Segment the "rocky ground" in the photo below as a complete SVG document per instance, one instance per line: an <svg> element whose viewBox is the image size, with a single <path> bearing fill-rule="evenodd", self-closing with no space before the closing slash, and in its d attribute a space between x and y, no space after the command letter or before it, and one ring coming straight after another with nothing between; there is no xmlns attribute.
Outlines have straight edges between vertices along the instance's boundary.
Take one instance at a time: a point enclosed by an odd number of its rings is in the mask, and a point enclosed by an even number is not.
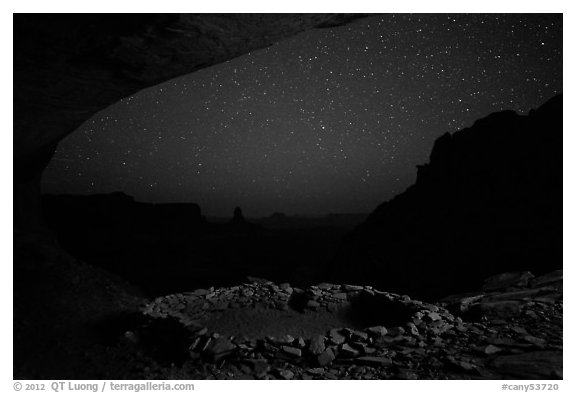
<svg viewBox="0 0 576 393"><path fill-rule="evenodd" d="M252 277L246 283L231 287L201 289L148 300L134 288L111 274L74 260L64 254L43 252L31 256L18 253L20 261L14 275L14 379L508 379L562 379L562 284L562 270L536 277L528 272L506 273L489 278L477 292L454 295L432 304L367 286L346 285L323 283L303 289ZM39 254L44 255L41 264L31 265L24 263L29 260L38 262Z"/></svg>
<svg viewBox="0 0 576 393"><path fill-rule="evenodd" d="M149 364L141 371L146 378L226 379L562 379L562 271L557 271L536 278L528 272L508 273L490 278L479 292L451 296L434 305L366 286L342 285L324 283L302 290L285 283L277 285L269 281L255 279L248 283L233 287L216 289L212 288L158 298L144 307L144 314L149 318L140 328L125 332L124 340L140 354L139 362L148 357L165 360L164 364L155 362Z"/></svg>

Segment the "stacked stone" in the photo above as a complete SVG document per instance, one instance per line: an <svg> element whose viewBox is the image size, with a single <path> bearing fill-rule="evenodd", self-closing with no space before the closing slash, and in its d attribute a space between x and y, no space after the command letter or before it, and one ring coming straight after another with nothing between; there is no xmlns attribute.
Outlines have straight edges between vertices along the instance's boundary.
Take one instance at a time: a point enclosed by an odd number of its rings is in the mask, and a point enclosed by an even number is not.
<svg viewBox="0 0 576 393"><path fill-rule="evenodd" d="M146 306L144 313L154 318L174 318L192 330L192 343L189 347L192 359L201 358L205 360L217 361L232 355L238 360L254 360L267 361L280 359L293 364L319 368L327 367L334 362L353 363L375 367L390 366L392 361L390 348L396 345L423 345L430 336L437 336L457 326L463 322L439 306L410 299L409 297L380 291L368 286L344 285L324 283L304 289L293 288L288 284L277 285L269 281L248 283L228 288L213 289L199 289L192 292L165 296L157 299ZM225 337L202 326L202 322L213 312L218 312L226 308L259 307L286 309L292 296L305 296L305 312L335 311L345 306L360 295L377 297L405 308L412 316L404 326L372 326L365 329L336 328L311 338L286 336L282 337L263 337L255 340L244 337Z"/></svg>
<svg viewBox="0 0 576 393"><path fill-rule="evenodd" d="M485 378L496 379L511 378L530 379L562 378L562 271L538 277L522 272L505 274L487 279L481 292L454 296L437 304L430 304L365 286L341 285L324 283L304 289L294 288L287 284L278 285L265 280L219 289L212 288L162 297L145 306L145 314L155 319L173 318L187 327L191 337L189 349L191 363L201 359L197 367L211 368L214 378L303 379L402 379ZM303 299L303 312L329 312L372 297L379 300L374 304L389 303L406 311L407 318L398 326L371 326L364 329L334 328L311 337L294 336L249 338L232 336L228 337L210 331L201 324L210 314L227 308L254 307L286 309L294 298ZM466 322L450 313L445 306L467 317L481 303L490 312L480 313L475 322ZM509 314L491 311L493 303L515 301L520 311Z"/></svg>
<svg viewBox="0 0 576 393"><path fill-rule="evenodd" d="M294 288L287 284L277 284L263 280L228 288L212 288L158 298L145 307L144 313L154 319L174 318L186 327L191 337L189 349L191 363L201 358L198 367L211 369L211 375L216 378L299 379L415 379L510 378L531 379L562 378L562 312L562 272L558 271L537 278L527 272L507 273L487 279L481 291L453 296L435 304L413 300L406 296L380 291L368 286L343 285L324 283L304 289ZM349 305L373 298L379 300L373 304L390 304L406 311L407 318L397 326L371 326L364 329L336 328L310 337L293 336L249 338L245 337L227 337L208 330L202 323L212 314L229 308L258 307L286 310L296 298L303 312L336 312ZM449 312L446 307L468 319L466 323ZM510 304L518 306L511 309Z"/></svg>
<svg viewBox="0 0 576 393"><path fill-rule="evenodd" d="M248 283L233 287L216 289L212 287L207 289L198 289L192 292L168 295L156 299L144 307L143 313L154 318L174 318L186 326L199 326L211 313L233 308L262 307L266 308L287 309L288 301L293 289L285 285L278 286L271 282L263 283Z"/></svg>

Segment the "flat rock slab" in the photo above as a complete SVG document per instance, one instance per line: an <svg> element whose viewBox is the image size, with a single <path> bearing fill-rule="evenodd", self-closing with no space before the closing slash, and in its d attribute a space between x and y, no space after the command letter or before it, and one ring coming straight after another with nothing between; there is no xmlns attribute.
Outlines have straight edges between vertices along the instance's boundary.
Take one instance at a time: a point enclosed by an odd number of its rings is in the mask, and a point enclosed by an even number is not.
<svg viewBox="0 0 576 393"><path fill-rule="evenodd" d="M533 278L534 280L534 275L528 271L524 271L520 272L508 272L499 274L485 279L484 284L482 287L482 290L487 291L491 291L501 289L505 289L513 286L522 287L526 287Z"/></svg>
<svg viewBox="0 0 576 393"><path fill-rule="evenodd" d="M563 367L563 355L562 351L536 351L516 355L498 356L491 364L495 371L504 375L505 377L513 379L562 379Z"/></svg>
<svg viewBox="0 0 576 393"><path fill-rule="evenodd" d="M363 364L368 366L379 367L392 365L392 360L388 358L382 357L366 356L362 356L364 357L359 357L355 360L360 364Z"/></svg>

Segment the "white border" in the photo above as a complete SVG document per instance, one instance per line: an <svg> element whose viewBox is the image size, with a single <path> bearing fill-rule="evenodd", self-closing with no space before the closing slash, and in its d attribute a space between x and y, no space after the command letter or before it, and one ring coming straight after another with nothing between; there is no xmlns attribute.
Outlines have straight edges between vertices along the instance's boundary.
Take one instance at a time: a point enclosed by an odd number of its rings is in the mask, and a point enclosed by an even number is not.
<svg viewBox="0 0 576 393"><path fill-rule="evenodd" d="M8 189L12 184L12 134L8 132L12 127L12 59L7 57L12 54L12 12L142 12L209 12L213 13L226 12L242 13L251 12L335 12L390 13L394 12L445 13L473 12L478 13L564 13L564 70L576 70L573 51L575 19L573 1L535 0L512 1L496 0L486 0L471 2L462 0L402 1L372 1L366 0L328 1L293 0L286 2L260 1L249 0L204 2L191 0L164 1L132 1L110 0L86 1L40 0L26 1L4 0L2 4L0 31L1 46L5 55L2 62L2 119L5 125L3 133L6 142L1 144L2 149L0 170L3 181L1 200L3 223L1 230L2 254L0 295L3 315L0 333L2 338L1 375L2 391L13 391L12 380L12 233L8 218L12 216L12 192ZM564 111L564 262L565 278L568 282L565 291L566 302L564 320L567 333L564 344L565 351L564 381L559 381L562 390L575 391L572 356L574 347L574 291L572 287L576 257L573 246L576 236L573 228L575 215L574 175L576 168L573 151L575 146L574 110ZM328 389L335 392L348 392L357 388L381 392L383 388L393 391L411 390L415 391L472 392L492 392L501 391L501 383L497 381L300 381L296 383L285 382L273 384L276 393L287 392L292 393L295 388L309 390ZM246 388L252 391L269 391L269 383L246 381L223 382L197 381L196 391L227 391ZM564 72L564 94L565 108L574 108L572 89L574 85L573 71ZM518 381L522 385L530 382Z"/></svg>

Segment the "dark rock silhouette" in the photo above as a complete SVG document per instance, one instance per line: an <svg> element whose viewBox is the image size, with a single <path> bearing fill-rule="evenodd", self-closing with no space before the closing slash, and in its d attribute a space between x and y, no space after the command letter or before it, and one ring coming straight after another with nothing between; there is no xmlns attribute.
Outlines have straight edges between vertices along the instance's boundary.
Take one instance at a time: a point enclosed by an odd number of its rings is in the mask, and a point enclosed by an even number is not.
<svg viewBox="0 0 576 393"><path fill-rule="evenodd" d="M232 231L234 234L243 236L244 235L253 234L262 230L261 226L247 221L244 217L242 210L239 206L236 206L234 210L232 219L228 223L227 229Z"/></svg>
<svg viewBox="0 0 576 393"><path fill-rule="evenodd" d="M241 208L237 206L236 208L235 206L233 217L231 223L237 225L241 225L246 223L246 221L243 216Z"/></svg>
<svg viewBox="0 0 576 393"><path fill-rule="evenodd" d="M101 109L150 85L230 59L313 27L331 27L347 23L360 16L329 14L289 15L148 15L15 15L14 65L14 379L102 379L165 379L239 376L233 372L260 377L293 378L462 378L467 376L536 378L561 377L562 343L561 272L538 275L561 264L561 97L524 117L506 111L479 121L473 128L439 139L428 164L419 168L417 184L398 198L378 208L342 249L343 281L360 280L383 281L382 289L402 288L401 292L439 293L466 286L467 281L508 270L518 271L487 280L483 289L499 288L469 303L481 313L496 314L512 300L518 304L519 325L461 322L450 313L397 294L393 299L427 309L402 327L371 327L367 332L336 328L321 336L313 351L321 367L295 367L309 344L302 339L266 340L262 359L247 358L238 368L232 361L208 369L191 356L201 350L211 362L225 357L262 349L239 336L233 341L202 334L202 347L190 347L190 332L172 320L150 321L140 312L146 294L197 288L200 279L213 285L236 285L226 289L195 289L193 303L169 303L172 310L189 313L207 309L221 312L223 305L262 299L268 301L297 290L286 284L238 284L237 277L249 274L280 276L289 281L311 277L307 270L333 247L333 229L315 230L319 222L350 223L350 217L333 216L327 218L277 217L280 225L293 228L303 220L311 230L246 231L252 224L208 226L196 204L144 204L122 193L90 196L40 196L40 177L61 139ZM373 288L324 283L303 292L307 316L329 304L344 292L363 292L366 299L379 298ZM358 320L372 315L372 309L383 311L380 303L360 303ZM432 338L433 351L415 346L425 338ZM372 353L374 344L381 344L387 356ZM447 327L458 337L453 339L438 332ZM186 366L180 369L171 364L185 358ZM164 298L170 302L183 298L179 294ZM504 373L479 375L479 370ZM521 290L508 291L511 282ZM46 222L39 222L43 206ZM514 337L507 342L494 336ZM350 367L353 356L358 367ZM531 270L537 277L521 272Z"/></svg>
<svg viewBox="0 0 576 393"><path fill-rule="evenodd" d="M205 223L199 205L191 203L157 204L136 202L134 198L121 192L83 196L77 195L43 195L42 200L45 219L52 229L56 229L59 233L85 231L83 230L96 231L100 234L107 234L113 237L120 236L128 232L151 232L171 235L176 234L188 234L193 233L201 229ZM81 238L76 240L82 242Z"/></svg>
<svg viewBox="0 0 576 393"><path fill-rule="evenodd" d="M45 241L36 240L37 248L30 244L30 237L24 245L21 238L15 239L15 257L20 262L14 264L14 301L13 334L14 350L13 355L14 377L20 379L43 379L50 375L73 379L84 377L102 378L102 372L94 369L93 364L106 365L110 373L122 378L122 370L126 368L126 361L120 356L111 354L116 350L110 345L125 333L126 329L141 318L139 310L147 300L138 289L108 271L87 264L74 259L57 247L48 248ZM44 263L37 263L42 258ZM39 250L45 251L40 255Z"/></svg>
<svg viewBox="0 0 576 393"><path fill-rule="evenodd" d="M285 213L279 212L274 212L269 218L272 220L284 220L288 217L287 216Z"/></svg>
<svg viewBox="0 0 576 393"><path fill-rule="evenodd" d="M284 228L297 228L301 229L305 228L312 229L316 228L329 227L340 230L345 231L351 230L366 219L367 214L340 214L312 215L308 216L304 215L293 215L289 216L283 213L276 212L269 216L255 220L253 221L267 228L273 228L277 229Z"/></svg>
<svg viewBox="0 0 576 393"><path fill-rule="evenodd" d="M164 290L167 286L178 287L185 286L187 278L183 273L191 260L179 254L185 244L187 251L194 248L200 241L200 236L207 231L207 225L196 203L156 204L136 202L133 197L120 192L110 194L102 194L82 196L78 195L43 195L42 200L45 221L47 226L57 240L58 245L75 257L118 274L125 279L153 293Z"/></svg>
<svg viewBox="0 0 576 393"><path fill-rule="evenodd" d="M286 223L271 227L262 220L245 219L238 209L235 218L216 220L202 218L200 207L194 203L161 204L141 203L123 193L88 195L43 195L44 220L49 233L33 235L19 234L19 243L26 254L42 255L41 265L54 259L52 255L65 250L78 259L116 274L141 289L148 297L186 290L197 286L232 285L248 275L261 276L283 281L288 280L299 285L308 285L316 281L318 272L325 272L324 266L333 258L341 239L353 226L346 217L334 220L326 216L318 218L292 217Z"/></svg>
<svg viewBox="0 0 576 393"><path fill-rule="evenodd" d="M379 286L387 290L427 297L439 296L477 286L483 278L500 272L529 270L536 274L562 268L562 95L553 98L526 116L507 111L492 114L475 122L472 127L438 138L433 147L429 163L418 167L417 182L401 194L379 206L348 238L332 271L332 278Z"/></svg>
<svg viewBox="0 0 576 393"><path fill-rule="evenodd" d="M83 14L20 14L14 16L14 165L15 226L36 230L41 224L39 220L40 176L54 152L59 141L99 111L145 88L237 57L256 49L265 47L309 29L341 26L367 16L362 14Z"/></svg>

